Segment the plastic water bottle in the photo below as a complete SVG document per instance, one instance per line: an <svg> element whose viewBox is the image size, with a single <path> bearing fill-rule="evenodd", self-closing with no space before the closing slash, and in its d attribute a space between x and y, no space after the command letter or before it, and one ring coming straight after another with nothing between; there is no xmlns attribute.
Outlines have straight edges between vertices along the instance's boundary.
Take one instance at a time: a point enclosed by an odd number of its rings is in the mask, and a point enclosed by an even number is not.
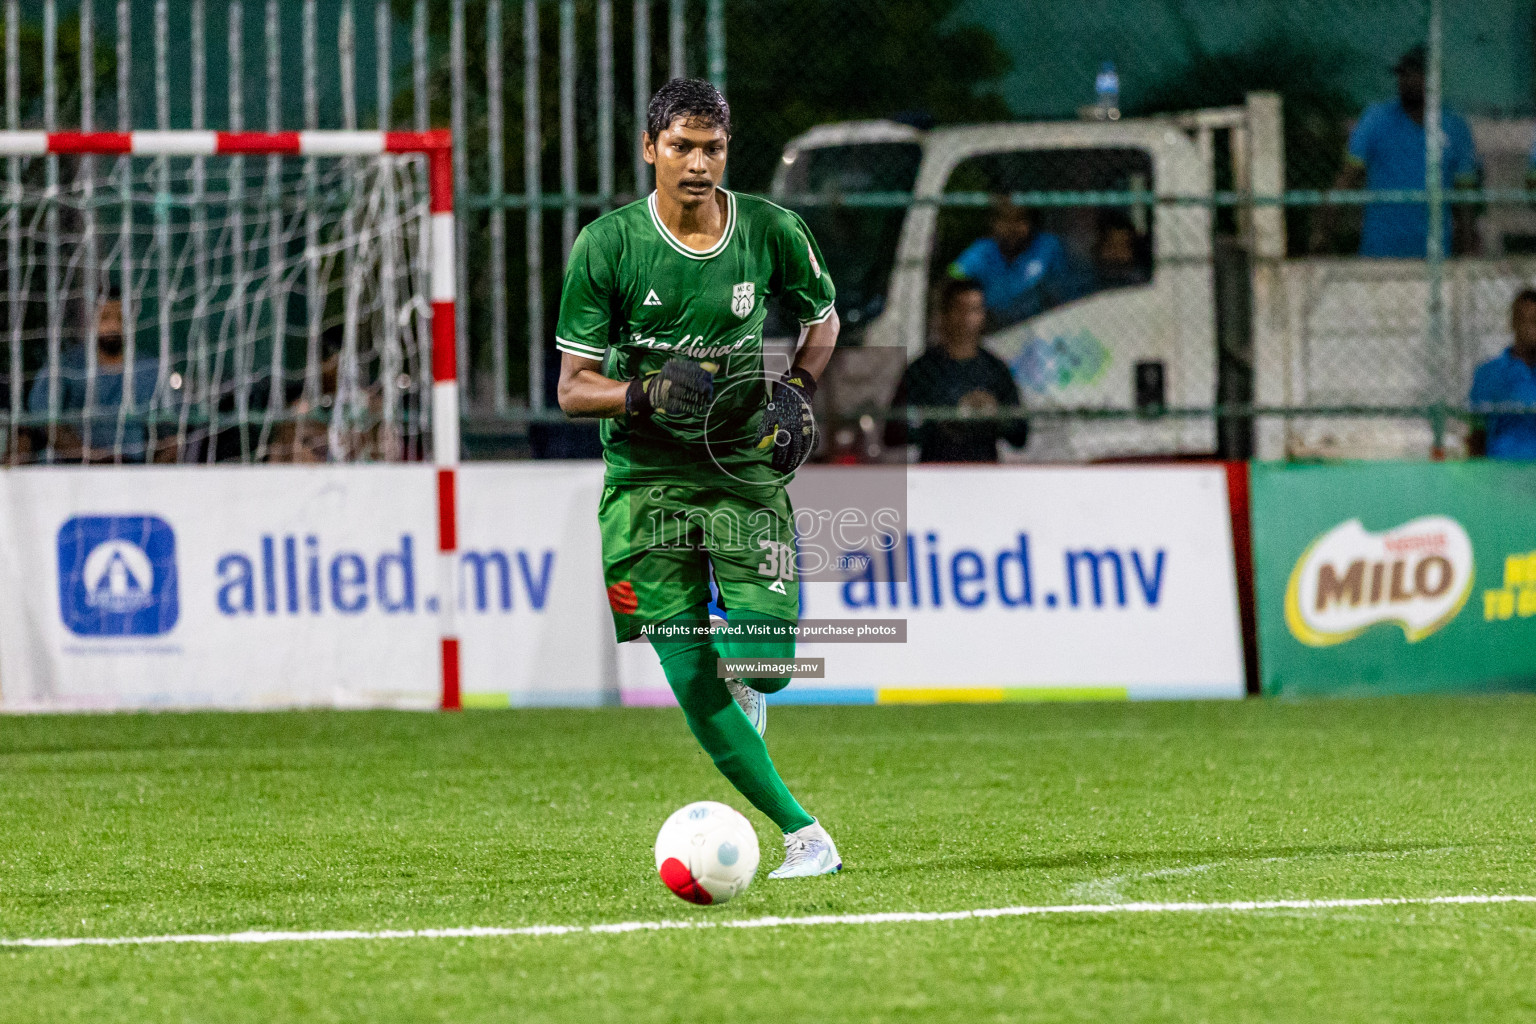
<svg viewBox="0 0 1536 1024"><path fill-rule="evenodd" d="M1095 80L1096 102L1095 113L1100 120L1117 120L1120 116L1119 102L1120 92L1120 82L1115 64L1111 61L1104 61L1101 66Z"/></svg>

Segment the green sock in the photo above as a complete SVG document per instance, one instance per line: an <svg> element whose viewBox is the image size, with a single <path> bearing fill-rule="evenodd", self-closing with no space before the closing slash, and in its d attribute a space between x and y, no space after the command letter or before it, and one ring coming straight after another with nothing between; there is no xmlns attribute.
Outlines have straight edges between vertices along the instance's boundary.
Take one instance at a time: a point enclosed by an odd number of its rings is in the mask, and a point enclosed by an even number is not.
<svg viewBox="0 0 1536 1024"><path fill-rule="evenodd" d="M716 673L716 649L708 638L655 644L669 682L681 706L690 729L713 762L738 791L786 833L811 824L814 819L797 803L776 771L762 739ZM668 621L708 625L708 614L702 605Z"/></svg>
<svg viewBox="0 0 1536 1024"><path fill-rule="evenodd" d="M747 623L759 624L770 631L766 638L756 634L750 640L739 637L723 641L720 645L723 657L735 659L760 658L792 658L795 654L795 641L791 623L776 617L748 609L734 609L727 612L727 622L734 627L740 627ZM744 683L760 693L769 694L778 692L790 684L790 679L781 677L742 678Z"/></svg>

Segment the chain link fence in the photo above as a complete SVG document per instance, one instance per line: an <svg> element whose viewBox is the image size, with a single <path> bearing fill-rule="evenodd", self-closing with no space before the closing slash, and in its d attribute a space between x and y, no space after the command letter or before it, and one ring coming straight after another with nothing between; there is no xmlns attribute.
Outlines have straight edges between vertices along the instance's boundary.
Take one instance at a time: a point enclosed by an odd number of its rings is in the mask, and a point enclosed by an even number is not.
<svg viewBox="0 0 1536 1024"><path fill-rule="evenodd" d="M1007 221L1028 221L1030 241L1005 247L1022 287L989 291L981 344L1005 362L1033 426L1028 444L1001 457L1051 461L1218 455L1237 457L1427 456L1475 451L1480 420L1469 398L1474 370L1512 344L1510 302L1536 273L1536 220L1525 185L1532 140L1532 10L1514 4L1441 10L1430 0L1246 5L1239 18L1221 3L1054 5L1002 9L982 2L678 1L662 4L522 4L520 26L492 18L524 61L485 69L504 132L480 169L472 148L465 173L472 197L484 180L487 214L470 289L470 341L475 383L469 435L506 447L507 424L529 424L534 454L591 454L592 440L552 409L554 358L548 335L564 248L580 224L648 189L643 166L630 167L643 93L671 74L712 74L734 105L730 186L770 195L807 217L837 281L844 340L820 400L826 440L819 457L852 462L904 458L888 421L989 420L988 402L956 402L893 414L891 403L910 362L944 344L943 287ZM465 106L476 111L475 4L469 4ZM1428 137L1439 140L1443 176L1424 175Z"/></svg>
<svg viewBox="0 0 1536 1024"><path fill-rule="evenodd" d="M1323 2L1246 5L1238 18L1220 4L1039 5L1003 16L983 4L852 6L833 32L852 54L878 53L864 93L884 117L856 102L841 124L782 102L769 134L792 137L772 188L816 223L839 281L845 336L852 344L903 349L909 360L945 342L940 289L947 276L973 271L988 287L983 346L1006 360L1036 429L1021 459L1074 461L1156 455L1295 457L1421 457L1478 451L1479 413L1519 407L1470 398L1474 372L1512 345L1511 302L1536 274L1527 177L1533 138L1531 8ZM842 409L841 437L859 458L879 457L879 402L901 370L870 355L844 351L863 365ZM962 68L970 105L922 80L883 69L885 22L898 11L932 18L904 61ZM971 258L987 241L1025 267L1011 273ZM978 415L963 405L921 411L929 419ZM1007 238L1020 216L1032 223L1027 243ZM1425 175L1438 150L1442 175ZM1536 363L1536 337L1522 344Z"/></svg>
<svg viewBox="0 0 1536 1024"><path fill-rule="evenodd" d="M1417 457L1478 451L1481 413L1515 407L1471 403L1474 372L1513 344L1511 304L1536 275L1536 208L1527 182L1536 124L1530 4L1439 5L1438 0L1312 0L1231 6L1217 1L1002 6L978 0L333 0L155 3L7 0L5 12L7 127L452 127L462 260L457 340L466 387L466 455L594 455L591 425L567 424L554 405L553 327L563 258L581 225L651 188L636 146L645 99L671 75L709 76L726 90L736 118L728 185L771 196L807 217L838 285L844 342L819 398L826 442L821 459L896 460L909 454L887 425L1005 416L980 399L891 412L908 364L946 344L945 284L960 275L984 284L981 344L1003 362L1032 425L1028 444L1001 457L1053 461L1176 456ZM27 340L5 394L27 394L48 364L48 345ZM302 360L286 370L299 385L315 374Z"/></svg>

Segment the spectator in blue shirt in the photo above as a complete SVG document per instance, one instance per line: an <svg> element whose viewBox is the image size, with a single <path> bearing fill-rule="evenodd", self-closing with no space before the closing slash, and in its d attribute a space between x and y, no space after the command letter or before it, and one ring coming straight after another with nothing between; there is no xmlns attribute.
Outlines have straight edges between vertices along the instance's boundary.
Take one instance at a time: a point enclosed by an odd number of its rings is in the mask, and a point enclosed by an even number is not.
<svg viewBox="0 0 1536 1024"><path fill-rule="evenodd" d="M96 335L97 369L94 392L94 410L86 416L87 368L83 344L72 344L61 353L59 381L60 422L55 429L51 462L145 462L150 460L147 425L142 413L154 395L158 379L158 360L138 359L133 373L133 406L142 412L124 416L120 449L117 445L120 411L124 401L125 352L121 301L113 295L100 302L97 316ZM51 375L46 369L35 378L27 398L27 410L33 413L48 413ZM88 420L90 430L89 445L81 433Z"/></svg>
<svg viewBox="0 0 1536 1024"><path fill-rule="evenodd" d="M1424 47L1416 46L1403 55L1394 68L1397 77L1398 99L1369 105L1350 134L1345 162L1335 186L1340 189L1419 190L1426 188L1424 61ZM1427 252L1428 204L1371 202L1365 205L1359 251L1362 256L1384 258L1423 258ZM1470 130L1462 115L1443 106L1441 117L1442 139L1442 183L1444 187L1476 187L1480 172ZM1445 205L1443 242L1447 252L1467 253L1475 249L1473 210L1470 204ZM1334 225L1334 207L1325 207L1314 242L1322 249Z"/></svg>
<svg viewBox="0 0 1536 1024"><path fill-rule="evenodd" d="M1499 356L1479 366L1475 373L1469 399L1473 406L1493 404L1520 404L1536 408L1536 289L1527 288L1519 293L1512 302L1511 316L1513 344ZM1493 414L1486 415L1486 440L1483 446L1489 458L1536 461L1536 414ZM1474 435L1473 444L1474 452L1479 446L1480 438Z"/></svg>
<svg viewBox="0 0 1536 1024"><path fill-rule="evenodd" d="M952 279L974 281L981 286L989 321L995 325L1009 324L1035 315L1071 298L1071 276L1064 247L1055 235L1037 230L1037 213L1030 208L1018 206L1003 196L993 202L990 236L973 242L948 268Z"/></svg>

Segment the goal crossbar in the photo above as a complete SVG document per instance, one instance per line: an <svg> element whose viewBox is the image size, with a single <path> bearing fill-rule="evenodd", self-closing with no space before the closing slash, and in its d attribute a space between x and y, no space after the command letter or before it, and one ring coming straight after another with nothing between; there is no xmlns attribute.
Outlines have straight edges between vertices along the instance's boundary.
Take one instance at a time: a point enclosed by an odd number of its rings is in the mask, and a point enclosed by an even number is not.
<svg viewBox="0 0 1536 1024"><path fill-rule="evenodd" d="M360 157L416 154L427 159L431 222L430 241L432 440L438 520L438 616L440 628L441 707L454 710L461 706L459 641L455 621L457 605L457 528L456 473L459 462L459 402L455 339L455 240L451 132L437 130L424 132L353 131L222 132L208 131L60 132L0 131L0 158L63 156L148 157L281 156L320 157Z"/></svg>
<svg viewBox="0 0 1536 1024"><path fill-rule="evenodd" d="M356 131L330 130L265 132L229 132L206 130L150 130L123 132L80 132L0 131L0 156L31 156L71 154L157 156L274 155L347 156L451 152L450 132Z"/></svg>

